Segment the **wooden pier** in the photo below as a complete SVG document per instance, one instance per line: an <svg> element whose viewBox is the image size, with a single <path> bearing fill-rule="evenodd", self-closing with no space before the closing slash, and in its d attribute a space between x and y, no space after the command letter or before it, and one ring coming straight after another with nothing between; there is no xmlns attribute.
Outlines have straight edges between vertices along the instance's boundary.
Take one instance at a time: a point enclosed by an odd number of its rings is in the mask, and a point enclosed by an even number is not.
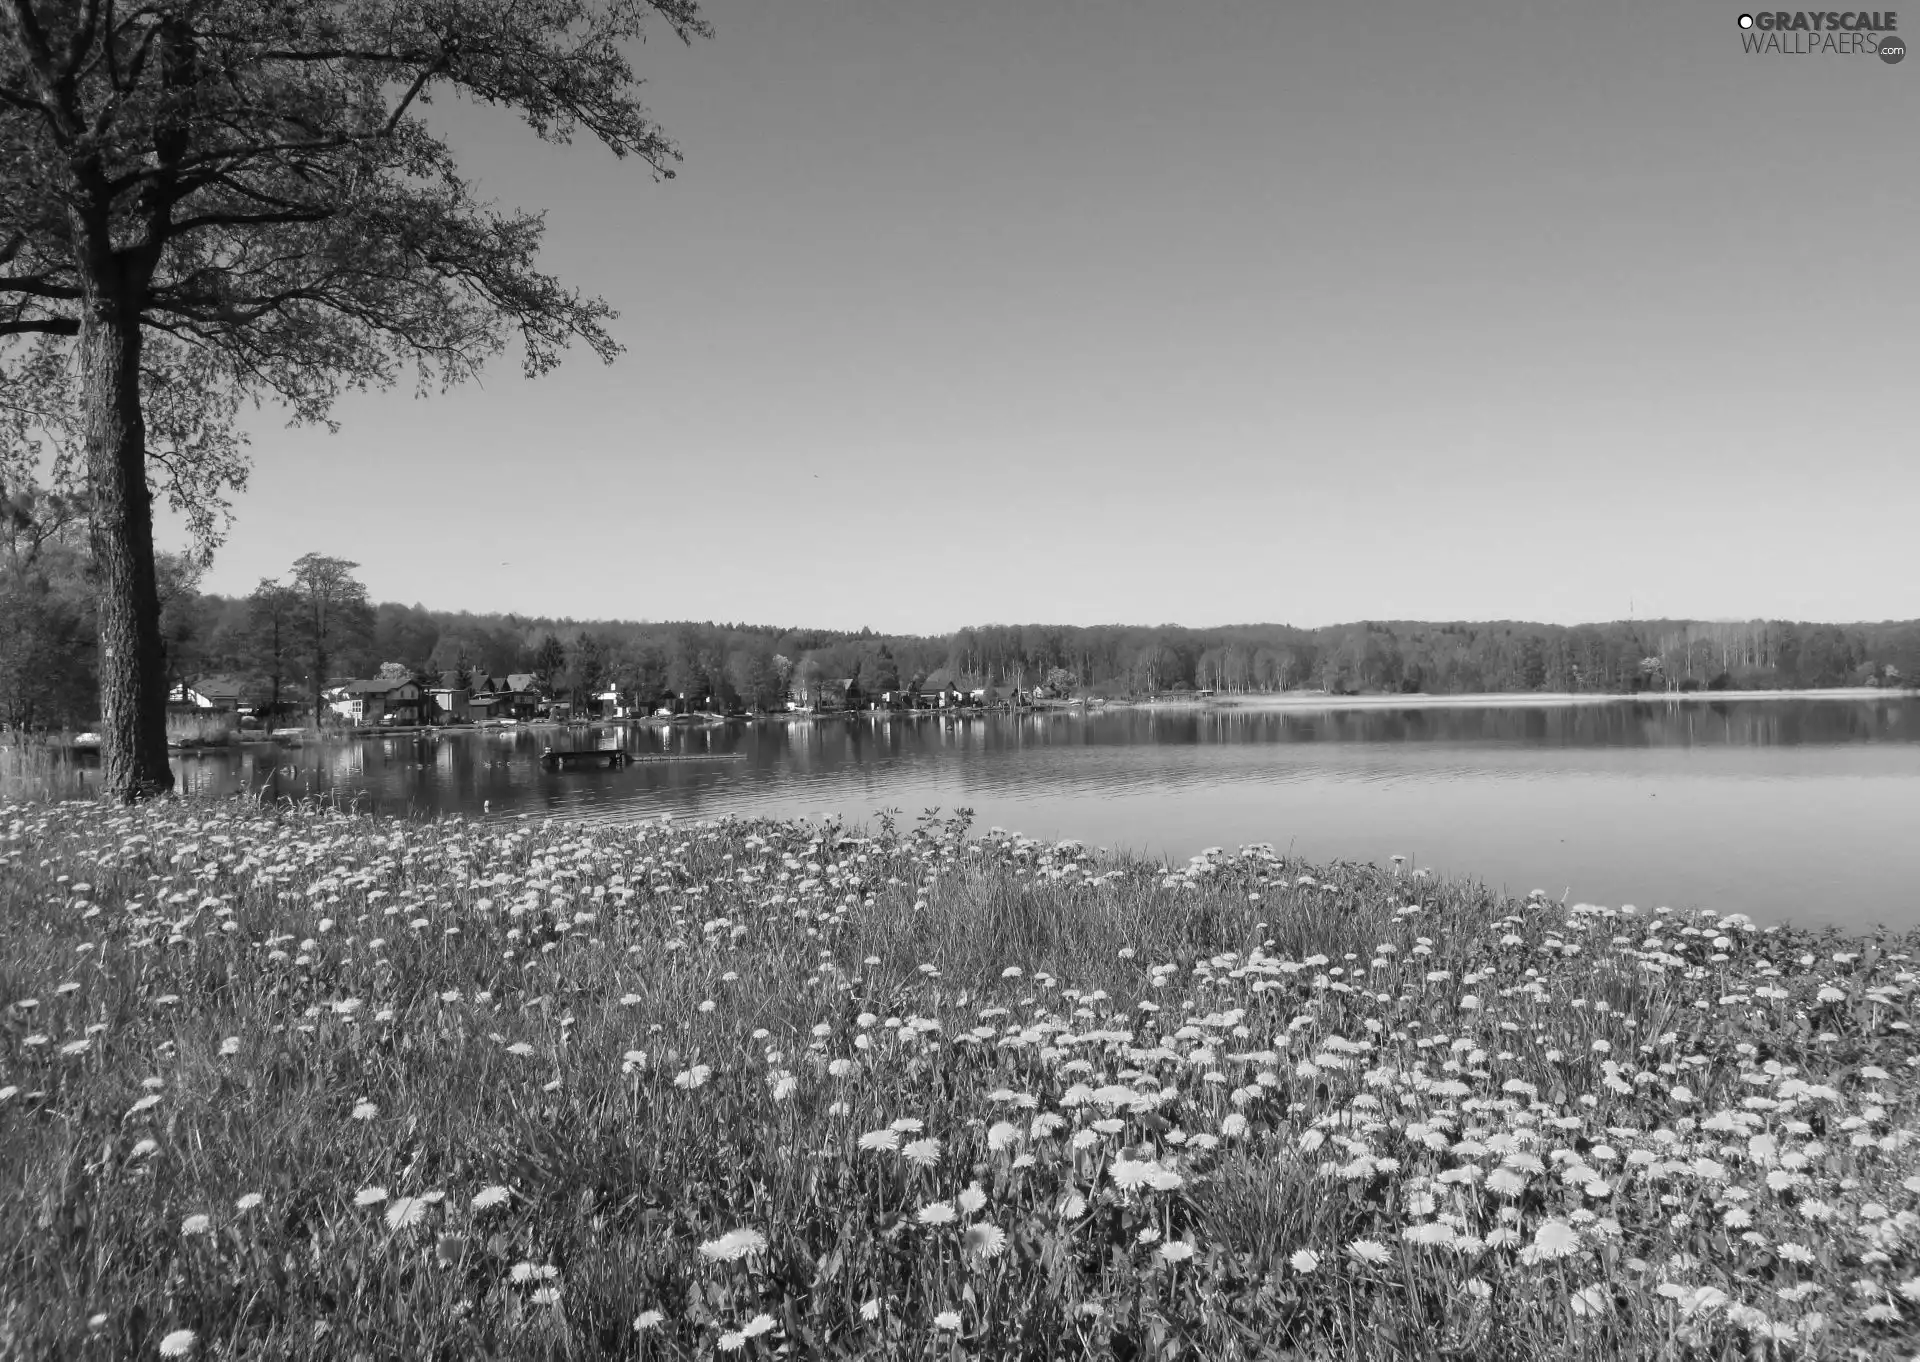
<svg viewBox="0 0 1920 1362"><path fill-rule="evenodd" d="M592 766L620 767L626 765L631 759L631 754L621 748L595 749L572 749L558 750L548 747L541 754L542 765L561 770Z"/></svg>
<svg viewBox="0 0 1920 1362"><path fill-rule="evenodd" d="M595 766L618 767L633 764L728 761L745 761L745 753L685 754L636 754L620 748L557 750L548 747L540 754L543 766L561 770Z"/></svg>

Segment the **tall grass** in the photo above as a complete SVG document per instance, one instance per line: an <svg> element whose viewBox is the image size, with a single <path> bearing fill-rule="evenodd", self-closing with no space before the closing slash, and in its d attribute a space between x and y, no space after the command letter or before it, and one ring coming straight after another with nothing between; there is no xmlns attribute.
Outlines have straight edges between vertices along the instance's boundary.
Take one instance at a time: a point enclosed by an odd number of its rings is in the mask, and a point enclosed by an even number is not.
<svg viewBox="0 0 1920 1362"><path fill-rule="evenodd" d="M169 712L166 717L167 740L170 745L193 747L226 745L237 742L239 737L238 716L230 712L184 713Z"/></svg>
<svg viewBox="0 0 1920 1362"><path fill-rule="evenodd" d="M1920 1175L1911 938L1848 942L1724 917L1569 907L1362 865L1311 867L1256 846L1171 868L934 821L869 837L829 824L474 825L170 800L135 808L0 805L0 1355L10 1356L565 1357L1075 1358L1909 1356L1920 1293Z"/></svg>
<svg viewBox="0 0 1920 1362"><path fill-rule="evenodd" d="M78 759L70 748L36 736L9 733L0 735L0 800L52 802L67 799L91 797L96 792L99 769Z"/></svg>

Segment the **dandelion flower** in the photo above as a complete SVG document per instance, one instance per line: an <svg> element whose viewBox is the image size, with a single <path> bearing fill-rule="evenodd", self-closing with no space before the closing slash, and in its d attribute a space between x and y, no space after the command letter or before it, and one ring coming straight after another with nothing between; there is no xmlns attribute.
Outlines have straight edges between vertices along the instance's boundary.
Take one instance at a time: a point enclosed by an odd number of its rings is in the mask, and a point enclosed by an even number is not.
<svg viewBox="0 0 1920 1362"><path fill-rule="evenodd" d="M511 1195L507 1187L499 1185L491 1185L484 1188L472 1198L471 1206L474 1211L483 1211L505 1203Z"/></svg>
<svg viewBox="0 0 1920 1362"><path fill-rule="evenodd" d="M208 1233L211 1228L210 1217L204 1213L188 1215L182 1222L181 1231L183 1236L195 1235Z"/></svg>
<svg viewBox="0 0 1920 1362"><path fill-rule="evenodd" d="M724 1262L736 1261L765 1249L767 1245L766 1237L758 1231L747 1227L729 1231L718 1238L701 1244L698 1251L708 1261Z"/></svg>
<svg viewBox="0 0 1920 1362"><path fill-rule="evenodd" d="M877 1299L870 1299L862 1304L860 1311L863 1319L868 1322L874 1322L879 1318L881 1311L881 1302Z"/></svg>
<svg viewBox="0 0 1920 1362"><path fill-rule="evenodd" d="M374 1186L362 1189L355 1196L355 1206L366 1207L375 1205L387 1199L388 1194L386 1188Z"/></svg>
<svg viewBox="0 0 1920 1362"><path fill-rule="evenodd" d="M1523 1261L1530 1263L1567 1257L1577 1251L1580 1241L1578 1232L1565 1220L1554 1217L1542 1222L1536 1231L1533 1244L1523 1251Z"/></svg>
<svg viewBox="0 0 1920 1362"><path fill-rule="evenodd" d="M909 1142L901 1152L908 1161L920 1167L931 1167L938 1163L941 1152L941 1144L938 1139L929 1137Z"/></svg>
<svg viewBox="0 0 1920 1362"><path fill-rule="evenodd" d="M979 1222L970 1226L962 1236L962 1246L964 1251L984 1259L997 1258L1004 1250L1007 1243L1007 1236L1001 1228L989 1222Z"/></svg>
<svg viewBox="0 0 1920 1362"><path fill-rule="evenodd" d="M1191 1241L1175 1240L1162 1244L1158 1250L1159 1257L1171 1264L1189 1260L1194 1256L1195 1248Z"/></svg>
<svg viewBox="0 0 1920 1362"><path fill-rule="evenodd" d="M197 1334L192 1329L179 1329L169 1333L162 1338L159 1345L159 1355L166 1358L178 1358L190 1356L197 1342Z"/></svg>
<svg viewBox="0 0 1920 1362"><path fill-rule="evenodd" d="M891 1128L864 1133L859 1140L859 1147L866 1151L894 1152L899 1146L899 1133Z"/></svg>
<svg viewBox="0 0 1920 1362"><path fill-rule="evenodd" d="M1304 1274L1313 1272L1319 1266L1320 1258L1318 1254L1312 1250L1303 1248L1294 1252L1289 1259L1290 1264L1296 1272Z"/></svg>
<svg viewBox="0 0 1920 1362"><path fill-rule="evenodd" d="M953 1223L956 1218L954 1208L950 1203L942 1201L932 1203L921 1208L917 1214L917 1222L923 1225L941 1225Z"/></svg>
<svg viewBox="0 0 1920 1362"><path fill-rule="evenodd" d="M986 1194L976 1182L960 1193L956 1199L959 1209L966 1214L977 1214L986 1204L988 1199Z"/></svg>
<svg viewBox="0 0 1920 1362"><path fill-rule="evenodd" d="M650 1309L641 1312L633 1321L633 1328L638 1332L645 1332L659 1327L663 1319L662 1311Z"/></svg>
<svg viewBox="0 0 1920 1362"><path fill-rule="evenodd" d="M678 1088L689 1090L697 1089L705 1084L711 1076L711 1067L700 1063L682 1071L675 1076L674 1085Z"/></svg>
<svg viewBox="0 0 1920 1362"><path fill-rule="evenodd" d="M263 1204L263 1195L257 1192L249 1192L238 1198L235 1203L236 1211L243 1214Z"/></svg>
<svg viewBox="0 0 1920 1362"><path fill-rule="evenodd" d="M1378 1242L1367 1239L1356 1239L1347 1244L1345 1250L1347 1256L1355 1262L1362 1265L1378 1265L1386 1263L1391 1257L1389 1250Z"/></svg>
<svg viewBox="0 0 1920 1362"><path fill-rule="evenodd" d="M747 1341L746 1336L739 1332L723 1332L716 1341L716 1350L722 1352L733 1352L744 1348Z"/></svg>
<svg viewBox="0 0 1920 1362"><path fill-rule="evenodd" d="M542 1286L533 1292L531 1298L534 1303L544 1305L554 1305L559 1302L561 1293L559 1287L549 1286Z"/></svg>
<svg viewBox="0 0 1920 1362"><path fill-rule="evenodd" d="M362 1121L370 1121L378 1115L378 1106L370 1101L361 1101L355 1105L351 1113L352 1119Z"/></svg>
<svg viewBox="0 0 1920 1362"><path fill-rule="evenodd" d="M753 1319L743 1326L740 1331L747 1338L757 1337L774 1329L777 1325L771 1316L763 1312L755 1315Z"/></svg>
<svg viewBox="0 0 1920 1362"><path fill-rule="evenodd" d="M919 1118L911 1117L900 1117L891 1123L890 1128L896 1132L917 1133L924 1129L924 1123Z"/></svg>
<svg viewBox="0 0 1920 1362"><path fill-rule="evenodd" d="M429 1204L419 1197L402 1196L393 1200L385 1212L386 1221L390 1229L397 1232L418 1224L424 1218Z"/></svg>
<svg viewBox="0 0 1920 1362"><path fill-rule="evenodd" d="M1484 1186L1490 1191L1502 1197L1517 1197L1526 1187L1527 1179L1520 1173L1512 1169L1503 1167L1495 1170L1487 1176Z"/></svg>
<svg viewBox="0 0 1920 1362"><path fill-rule="evenodd" d="M1007 1148L1018 1137L1018 1128L1009 1122L1001 1121L991 1126L987 1133L987 1143L990 1150L997 1151Z"/></svg>
<svg viewBox="0 0 1920 1362"><path fill-rule="evenodd" d="M961 1327L961 1318L957 1311L947 1310L935 1315L933 1322L936 1328L948 1331L958 1331Z"/></svg>

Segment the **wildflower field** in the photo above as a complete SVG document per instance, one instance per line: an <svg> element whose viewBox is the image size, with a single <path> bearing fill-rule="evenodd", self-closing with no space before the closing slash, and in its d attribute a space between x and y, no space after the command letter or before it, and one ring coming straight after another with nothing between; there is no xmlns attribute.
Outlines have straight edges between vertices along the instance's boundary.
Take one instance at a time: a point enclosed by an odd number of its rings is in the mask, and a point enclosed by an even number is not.
<svg viewBox="0 0 1920 1362"><path fill-rule="evenodd" d="M1920 1210L1914 938L1844 940L1727 917L1508 899L1395 866L1307 866L1256 845L1171 867L924 818L917 825L414 822L169 799L131 809L76 803L0 805L0 1357L676 1358L1903 1357L1920 1350Z"/></svg>

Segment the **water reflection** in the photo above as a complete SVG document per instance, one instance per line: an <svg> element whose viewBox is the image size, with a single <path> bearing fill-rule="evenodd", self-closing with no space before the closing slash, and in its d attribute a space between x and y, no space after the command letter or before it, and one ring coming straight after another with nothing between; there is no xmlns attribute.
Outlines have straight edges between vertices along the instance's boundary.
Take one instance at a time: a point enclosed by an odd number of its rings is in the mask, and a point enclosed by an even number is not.
<svg viewBox="0 0 1920 1362"><path fill-rule="evenodd" d="M555 814L598 821L733 812L785 816L971 806L982 822L1183 858L1205 845L1268 840L1310 856L1379 859L1397 852L1518 889L1561 883L1598 902L1657 901L1844 922L1919 922L1920 841L1910 834L1920 807L1920 700L1853 703L1803 701L1347 711L1128 710L1104 713L859 718L675 728L470 731L180 757L174 764L184 789L201 794L251 793L269 800L321 797L364 810L506 817ZM640 760L617 770L549 771L538 760L545 746L622 746Z"/></svg>

